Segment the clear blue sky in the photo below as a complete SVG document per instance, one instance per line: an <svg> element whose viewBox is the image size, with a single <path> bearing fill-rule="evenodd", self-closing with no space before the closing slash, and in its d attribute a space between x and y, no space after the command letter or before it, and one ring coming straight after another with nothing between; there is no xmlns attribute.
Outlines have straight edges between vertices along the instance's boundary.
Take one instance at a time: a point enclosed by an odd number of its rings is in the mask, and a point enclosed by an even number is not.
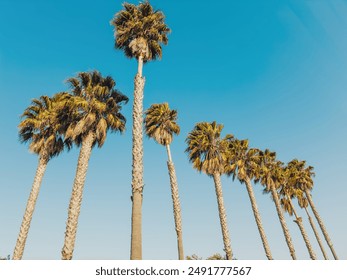
<svg viewBox="0 0 347 280"><path fill-rule="evenodd" d="M223 246L213 180L195 171L190 164L185 153L185 138L197 122L214 120L225 125L223 133L231 133L240 138L248 138L251 146L276 151L279 159L286 162L294 158L305 160L315 167L316 175L313 197L329 232L337 253L341 259L347 259L346 225L347 205L345 201L347 190L344 176L347 170L346 140L347 136L347 0L307 1L302 0L188 1L166 1L152 0L152 4L166 14L166 22L172 30L168 46L164 47L162 60L145 64L144 73L146 79L144 109L155 103L168 102L170 107L178 110L181 133L172 143L172 154L176 167L182 207L185 255L197 254L205 258L217 252L223 253ZM33 98L66 90L65 80L81 71L98 70L104 75L110 75L117 81L117 88L130 97L130 101L123 111L128 120L125 135L110 134L103 148L93 150L86 182L74 255L74 259L128 259L130 249L131 185L131 119L133 80L136 70L136 61L125 58L122 52L114 49L113 30L109 23L114 14L122 8L121 1L60 0L0 0L0 119L2 130L0 150L0 256L12 254L37 164L37 156L29 153L27 146L19 143L17 127L21 114ZM67 211L79 150L74 149L50 161L44 178L27 242L24 259L59 259L63 244ZM144 138L145 185L143 211L143 259L175 259L177 255L173 216L165 149L150 139ZM266 259L244 186L223 177L223 190L234 256L239 259ZM291 259L270 196L262 195L262 186L255 185L256 197L274 259ZM298 258L305 259L309 257L300 233L292 218L286 216ZM321 259L321 254L303 212L299 211L302 215L317 255Z"/></svg>

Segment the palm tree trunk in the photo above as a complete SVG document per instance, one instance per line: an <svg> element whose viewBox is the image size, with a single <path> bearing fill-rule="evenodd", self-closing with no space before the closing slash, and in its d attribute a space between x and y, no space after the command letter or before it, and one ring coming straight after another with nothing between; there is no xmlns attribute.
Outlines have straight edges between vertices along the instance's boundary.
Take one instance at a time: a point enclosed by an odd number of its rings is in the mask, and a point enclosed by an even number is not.
<svg viewBox="0 0 347 280"><path fill-rule="evenodd" d="M214 173L213 176L214 181L215 185L215 188L217 199L219 214L220 222L222 231L224 246L224 252L225 250L227 260L232 260L233 255L231 245L227 223L226 212L225 210L223 197L221 180L220 178L220 174L218 173Z"/></svg>
<svg viewBox="0 0 347 280"><path fill-rule="evenodd" d="M272 185L270 189L271 189L272 196L274 200L277 212L282 228L286 241L288 248L289 248L290 254L293 260L296 260L295 250L293 245L292 242L289 231L282 212L281 208L280 203L277 192L274 185Z"/></svg>
<svg viewBox="0 0 347 280"><path fill-rule="evenodd" d="M66 227L65 237L64 244L62 251L62 260L71 260L72 258L75 244L78 221L82 200L84 186L90 157L93 143L95 139L95 132L89 132L87 136L83 140L79 156L76 173L71 196L68 212L68 217Z"/></svg>
<svg viewBox="0 0 347 280"><path fill-rule="evenodd" d="M177 237L178 252L178 256L179 260L184 260L183 240L182 235L181 209L179 197L178 187L175 170L174 165L171 159L170 146L166 145L167 150L168 154L168 160L167 162L170 180L171 190L172 199L173 203L173 207L175 226Z"/></svg>
<svg viewBox="0 0 347 280"><path fill-rule="evenodd" d="M23 255L27 237L29 231L32 218L35 208L36 202L38 197L41 184L44 175L49 159L46 153L42 153L39 157L38 165L36 173L30 194L27 203L25 211L16 244L13 255L13 260L21 260Z"/></svg>
<svg viewBox="0 0 347 280"><path fill-rule="evenodd" d="M134 87L133 119L133 126L132 137L133 141L132 150L132 214L131 237L131 249L130 260L142 260L142 209L143 189L144 185L143 178L143 110L143 96L145 80L142 76L142 56L139 59L139 66L137 75L135 76Z"/></svg>
<svg viewBox="0 0 347 280"><path fill-rule="evenodd" d="M337 255L333 247L333 245L326 229L321 218L318 213L314 204L310 193L308 189L307 188L304 190L312 210L315 216L322 231L326 241L336 261L338 259Z"/></svg>
<svg viewBox="0 0 347 280"><path fill-rule="evenodd" d="M311 245L308 237L303 225L302 221L302 217L299 217L297 214L293 204L290 197L289 197L287 193L286 196L291 206L295 216L296 220L293 221L298 225L298 226L301 233L305 242L307 248L309 252L310 257L312 260L316 260L317 259L315 254Z"/></svg>
<svg viewBox="0 0 347 280"><path fill-rule="evenodd" d="M247 189L251 204L254 216L261 238L262 242L266 255L269 260L273 260L273 259L269 245L267 239L261 220L261 218L257 205L256 200L250 179L247 177L245 180L246 187Z"/></svg>
<svg viewBox="0 0 347 280"><path fill-rule="evenodd" d="M321 240L318 232L315 226L312 218L309 213L307 209L307 207L303 208L305 209L307 215L311 226L314 232L316 238L321 250L325 260L328 260L328 257L326 252L325 251L323 244Z"/></svg>

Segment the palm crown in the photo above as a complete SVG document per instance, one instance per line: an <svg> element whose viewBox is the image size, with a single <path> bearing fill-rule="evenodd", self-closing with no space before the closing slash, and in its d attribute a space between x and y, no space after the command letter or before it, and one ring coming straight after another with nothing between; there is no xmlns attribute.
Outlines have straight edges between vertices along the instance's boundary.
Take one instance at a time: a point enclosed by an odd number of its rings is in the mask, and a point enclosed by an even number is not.
<svg viewBox="0 0 347 280"><path fill-rule="evenodd" d="M164 22L165 15L160 10L154 10L149 1L141 2L138 6L128 3L123 4L124 9L116 14L110 23L115 27L115 48L122 49L127 57L132 58L138 58L142 56L144 62L157 59L162 57L162 49L161 44L167 45L168 41L167 35L171 31Z"/></svg>
<svg viewBox="0 0 347 280"><path fill-rule="evenodd" d="M153 104L145 113L145 117L144 121L145 125L145 132L147 136L153 138L157 142L162 145L168 145L172 142L173 134L179 135L180 129L176 121L177 119L177 110L170 110L168 103L164 103L162 104Z"/></svg>
<svg viewBox="0 0 347 280"><path fill-rule="evenodd" d="M227 157L228 141L232 136L228 135L223 139L219 138L224 125L218 124L215 121L211 123L205 122L198 123L194 128L189 134L186 140L188 146L186 150L189 154L189 160L193 163L193 167L200 171L204 172L208 175L212 175L217 172L221 174L224 172L224 168L227 161Z"/></svg>
<svg viewBox="0 0 347 280"><path fill-rule="evenodd" d="M69 110L68 114L63 114L64 123L68 123L65 138L74 140L77 145L81 144L84 137L92 130L96 135L93 147L97 142L99 147L103 145L106 138L107 130L124 132L125 128L125 118L120 112L122 103L126 103L128 99L125 95L121 94L118 90L114 89L115 81L110 77L103 78L99 72L95 71L91 72L81 72L75 77L67 80L72 89L73 97L69 103Z"/></svg>
<svg viewBox="0 0 347 280"><path fill-rule="evenodd" d="M228 149L228 162L225 168L225 171L228 176L233 175L233 181L236 177L242 182L247 178L251 179L257 175L260 159L259 154L259 150L254 148L248 148L248 140L239 140L235 138L231 138L229 142Z"/></svg>
<svg viewBox="0 0 347 280"><path fill-rule="evenodd" d="M58 119L58 111L63 108L69 97L68 93L63 92L57 94L51 98L47 96L42 96L38 99L33 99L31 105L26 109L22 115L23 119L18 126L19 128L19 136L21 142L30 142L29 148L31 152L38 154L45 152L49 158L56 156L64 149L64 143L60 133L61 125ZM66 142L68 149L71 146L68 141Z"/></svg>

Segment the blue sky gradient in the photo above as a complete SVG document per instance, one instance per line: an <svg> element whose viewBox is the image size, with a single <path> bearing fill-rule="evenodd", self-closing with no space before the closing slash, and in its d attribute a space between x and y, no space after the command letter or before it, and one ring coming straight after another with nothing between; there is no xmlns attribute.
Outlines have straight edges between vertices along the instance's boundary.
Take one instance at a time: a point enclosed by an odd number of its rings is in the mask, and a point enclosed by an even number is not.
<svg viewBox="0 0 347 280"><path fill-rule="evenodd" d="M344 176L347 169L346 141L347 137L347 0L307 1L300 0L236 1L167 1L151 0L152 6L165 12L167 25L172 29L168 46L163 47L163 60L145 64L144 71L146 77L144 109L155 103L168 102L171 108L178 110L181 133L172 142L172 154L176 169L181 198L185 255L197 254L204 258L223 251L223 246L213 180L193 169L185 153L185 138L197 122L214 120L224 125L223 134L232 133L239 139L248 138L251 146L276 151L279 160L287 162L296 157L315 167L316 176L313 197L329 232L338 256L347 260L346 189ZM12 255L26 203L37 166L37 156L29 153L28 146L19 144L17 127L21 115L32 99L44 95L50 95L68 89L64 81L82 71L98 70L104 75L110 75L116 80L117 88L130 98L130 102L122 110L127 119L127 131L122 135L110 133L103 148L93 150L88 171L77 236L74 259L128 259L130 249L131 185L131 143L133 79L137 69L136 61L127 59L121 51L114 49L113 27L109 23L115 13L122 9L122 1L40 0L0 0L0 7L0 120L3 133L1 138L0 199L0 256ZM59 259L63 244L68 205L79 151L75 149L49 161L37 203L23 259ZM176 259L177 255L173 216L165 149L150 139L144 138L144 156L143 259ZM266 259L245 188L237 182L223 177L222 182L232 245L235 257L239 259ZM269 196L263 195L261 185L254 185L256 197L274 259L290 259L274 205ZM286 216L298 259L309 259L304 242L292 217ZM304 213L300 211L318 258L322 257Z"/></svg>

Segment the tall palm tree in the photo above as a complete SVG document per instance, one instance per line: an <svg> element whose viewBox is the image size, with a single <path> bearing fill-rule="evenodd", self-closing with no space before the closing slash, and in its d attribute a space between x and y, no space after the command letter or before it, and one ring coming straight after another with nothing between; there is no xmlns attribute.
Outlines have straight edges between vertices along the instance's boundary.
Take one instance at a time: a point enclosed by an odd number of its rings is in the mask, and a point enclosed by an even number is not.
<svg viewBox="0 0 347 280"><path fill-rule="evenodd" d="M338 257L333 247L332 241L331 240L325 227L322 219L320 216L312 199L311 191L313 187L313 176L315 175L313 171L314 168L311 166L305 167L306 162L304 160L302 166L301 165L300 175L297 182L297 187L301 189L305 194L309 204L311 207L312 211L314 214L321 229L327 243L333 255L335 260L338 260Z"/></svg>
<svg viewBox="0 0 347 280"><path fill-rule="evenodd" d="M287 225L281 208L280 200L278 196L277 189L279 188L280 184L281 169L284 164L276 160L276 153L270 151L267 149L264 151L260 151L259 154L260 158L260 162L259 169L256 175L256 182L260 181L263 186L265 186L264 192L271 192L272 199L273 199L276 207L277 213L285 238L291 256L293 260L296 260L296 256L295 251Z"/></svg>
<svg viewBox="0 0 347 280"><path fill-rule="evenodd" d="M67 80L72 89L73 99L68 103L69 109L69 113L61 115L65 122L69 124L66 128L65 137L72 140L77 146L81 146L73 188L68 211L68 216L65 235L64 245L62 251L62 259L67 260L72 259L77 229L78 217L79 217L85 180L92 148L97 144L99 148L104 144L108 130L115 132L124 132L126 119L120 112L123 104L127 102L128 98L115 89L115 81L109 76L104 79L98 71L91 72L81 72L75 77Z"/></svg>
<svg viewBox="0 0 347 280"><path fill-rule="evenodd" d="M251 182L254 178L257 169L259 164L259 149L248 149L248 140L240 140L233 138L229 143L229 154L228 152L229 160L227 166L225 167L225 171L228 176L233 175L233 180L238 179L242 184L245 183L246 187L250 200L254 216L265 252L268 259L273 260L272 255L262 223L256 200Z"/></svg>
<svg viewBox="0 0 347 280"><path fill-rule="evenodd" d="M189 134L186 140L188 146L186 151L189 155L189 159L195 169L205 173L209 176L213 177L214 181L219 213L220 222L222 231L224 245L224 249L227 259L231 260L233 255L230 240L222 191L222 186L220 176L224 173L227 160L228 140L233 137L228 134L225 138L221 139L220 135L223 127L224 126L215 122L210 123L206 122L202 122L197 124Z"/></svg>
<svg viewBox="0 0 347 280"><path fill-rule="evenodd" d="M42 180L48 163L51 158L60 154L64 148L64 143L60 131L60 124L57 118L57 109L64 106L69 96L67 93L60 93L55 95L51 98L47 96L42 96L38 99L33 99L31 105L26 109L22 115L23 120L19 123L19 136L21 142L30 142L29 150L39 156L39 160L32 188L27 203L19 234L13 254L13 259L16 260L22 259L26 241L39 192ZM66 142L68 148L70 148L70 144Z"/></svg>
<svg viewBox="0 0 347 280"><path fill-rule="evenodd" d="M162 104L153 104L145 113L145 132L147 136L152 138L158 143L166 147L168 158L167 164L170 178L171 188L171 192L173 203L173 207L175 226L177 236L178 252L178 256L179 260L184 260L184 255L182 234L181 211L178 188L175 170L171 155L170 146L173 139L174 134L178 135L180 131L180 128L176 121L177 121L177 110L170 110L167 102Z"/></svg>
<svg viewBox="0 0 347 280"><path fill-rule="evenodd" d="M297 224L302 235L306 246L308 250L311 260L317 260L316 255L310 242L302 221L302 217L299 217L292 202L292 199L298 196L301 196L302 192L300 189L295 188L296 181L297 179L296 160L294 160L290 162L289 161L288 165L282 168L282 180L281 185L278 191L281 198L281 204L283 209L291 216L294 214L295 218L294 222Z"/></svg>
<svg viewBox="0 0 347 280"><path fill-rule="evenodd" d="M134 81L133 121L132 136L133 140L132 147L132 215L131 242L131 253L130 259L142 259L142 209L143 189L144 185L143 178L143 131L142 127L143 121L143 95L145 80L142 74L143 63L162 57L162 44L166 45L169 41L167 36L170 31L164 21L165 16L160 10L154 10L149 2L145 1L136 6L136 5L128 3L123 4L124 9L117 13L115 15L111 22L115 29L114 33L115 39L115 48L123 50L127 58L135 58L138 63L138 69Z"/></svg>

